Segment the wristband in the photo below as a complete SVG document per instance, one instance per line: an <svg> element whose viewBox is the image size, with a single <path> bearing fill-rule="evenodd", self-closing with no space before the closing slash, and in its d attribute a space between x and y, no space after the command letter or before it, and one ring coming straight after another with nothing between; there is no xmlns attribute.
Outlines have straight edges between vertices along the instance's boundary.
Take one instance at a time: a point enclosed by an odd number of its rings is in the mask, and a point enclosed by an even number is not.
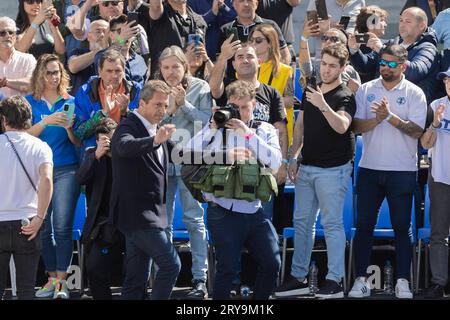
<svg viewBox="0 0 450 320"><path fill-rule="evenodd" d="M32 26L30 27L36 30L38 30L40 26L39 24L33 22L33 24L32 22L30 26Z"/></svg>
<svg viewBox="0 0 450 320"><path fill-rule="evenodd" d="M439 124L436 128L433 124L432 122L430 126L431 127L433 131L439 128Z"/></svg>
<svg viewBox="0 0 450 320"><path fill-rule="evenodd" d="M297 163L298 159L297 157L294 157L290 158L290 163Z"/></svg>
<svg viewBox="0 0 450 320"><path fill-rule="evenodd" d="M389 112L389 114L385 119L386 122L390 122L388 121L395 115L391 112Z"/></svg>
<svg viewBox="0 0 450 320"><path fill-rule="evenodd" d="M117 36L115 40L117 40L115 41L121 45L124 45L126 42L127 41L123 39L119 36Z"/></svg>
<svg viewBox="0 0 450 320"><path fill-rule="evenodd" d="M284 164L288 165L289 164L289 160L285 159L282 159L282 164Z"/></svg>
<svg viewBox="0 0 450 320"><path fill-rule="evenodd" d="M302 41L307 42L308 42L309 38L302 35L301 38Z"/></svg>
<svg viewBox="0 0 450 320"><path fill-rule="evenodd" d="M38 215L34 216L38 218L43 221L44 221L44 218L43 218Z"/></svg>
<svg viewBox="0 0 450 320"><path fill-rule="evenodd" d="M41 126L44 130L47 126L43 121L42 119L39 123L38 121L39 125L41 125Z"/></svg>

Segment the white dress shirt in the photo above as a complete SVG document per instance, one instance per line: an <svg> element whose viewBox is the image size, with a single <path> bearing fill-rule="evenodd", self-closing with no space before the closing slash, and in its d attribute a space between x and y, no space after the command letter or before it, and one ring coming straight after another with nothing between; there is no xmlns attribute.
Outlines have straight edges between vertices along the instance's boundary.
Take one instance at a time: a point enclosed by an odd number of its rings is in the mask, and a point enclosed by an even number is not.
<svg viewBox="0 0 450 320"><path fill-rule="evenodd" d="M146 119L143 116L139 114L137 110L132 111L141 121L145 127L151 137L155 136L157 131L157 124L152 124ZM154 143L154 147L157 147L157 152L158 158L161 164L163 164L163 155L163 148L158 145Z"/></svg>

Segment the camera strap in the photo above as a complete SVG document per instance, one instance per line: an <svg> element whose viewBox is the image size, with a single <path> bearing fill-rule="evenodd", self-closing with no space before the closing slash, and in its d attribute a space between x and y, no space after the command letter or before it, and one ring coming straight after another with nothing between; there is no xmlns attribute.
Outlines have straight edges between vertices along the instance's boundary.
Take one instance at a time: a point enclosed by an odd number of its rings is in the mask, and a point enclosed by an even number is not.
<svg viewBox="0 0 450 320"><path fill-rule="evenodd" d="M11 146L19 161L30 182L32 186L35 191L36 193L37 191L37 189L30 176L23 163L21 158L18 153L13 142L12 142L9 137L5 132L4 134L6 137Z"/></svg>

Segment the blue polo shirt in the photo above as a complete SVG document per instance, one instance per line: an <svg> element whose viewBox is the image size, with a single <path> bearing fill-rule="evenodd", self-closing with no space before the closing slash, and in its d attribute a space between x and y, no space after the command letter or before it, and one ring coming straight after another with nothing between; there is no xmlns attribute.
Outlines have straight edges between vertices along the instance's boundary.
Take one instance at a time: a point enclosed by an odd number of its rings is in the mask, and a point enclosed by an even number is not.
<svg viewBox="0 0 450 320"><path fill-rule="evenodd" d="M58 167L78 164L78 158L76 148L69 139L68 135L65 128L57 126L47 126L43 131L39 137L43 141L49 145L53 153L53 159L54 167ZM44 100L36 100L31 93L25 97L32 107L32 123L33 125L39 122L46 117L56 112L61 111L64 104L67 103L74 103L74 98L71 96L67 99L60 97L50 109Z"/></svg>

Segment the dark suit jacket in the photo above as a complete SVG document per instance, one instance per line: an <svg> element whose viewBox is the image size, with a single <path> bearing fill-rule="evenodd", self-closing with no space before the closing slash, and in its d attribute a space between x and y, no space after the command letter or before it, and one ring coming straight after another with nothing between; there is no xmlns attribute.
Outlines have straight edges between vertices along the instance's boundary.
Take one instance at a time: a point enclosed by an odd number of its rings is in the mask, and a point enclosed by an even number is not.
<svg viewBox="0 0 450 320"><path fill-rule="evenodd" d="M164 228L168 227L166 208L166 194L168 178L167 171L170 154L174 146L173 142L166 142L161 145L164 152L164 164L160 163L157 154L157 149L153 146L154 137L150 137L143 123L135 114L130 113L128 117L121 121L115 132L111 142L113 165L113 182L110 206L112 222L120 231L129 231L153 228Z"/></svg>
<svg viewBox="0 0 450 320"><path fill-rule="evenodd" d="M99 212L101 202L104 192L106 192L106 187L108 171L108 167L106 161L108 161L107 157L103 156L98 162L95 157L95 148L87 150L83 161L76 173L76 178L79 184L86 186L87 210L87 215L83 231L83 236L82 243L89 246L90 242L91 233L97 224L98 215L109 216L109 212Z"/></svg>

